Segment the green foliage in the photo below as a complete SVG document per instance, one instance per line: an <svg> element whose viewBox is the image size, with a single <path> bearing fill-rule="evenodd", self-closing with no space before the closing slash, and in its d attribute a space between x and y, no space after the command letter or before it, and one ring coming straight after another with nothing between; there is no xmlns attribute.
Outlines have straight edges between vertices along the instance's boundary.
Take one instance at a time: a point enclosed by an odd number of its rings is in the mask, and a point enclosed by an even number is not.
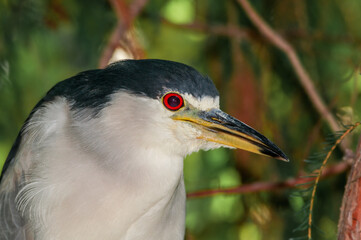
<svg viewBox="0 0 361 240"><path fill-rule="evenodd" d="M307 239L309 240L314 239L315 233L314 228L315 230L314 216L316 204L316 198L317 190L319 186L321 177L324 170L337 146L355 129L361 124L359 121L353 125L349 126L343 131L330 135L326 139L327 141L323 150L321 153L313 155L309 159L305 160L308 164L310 175L304 176L305 182L298 185L302 188L294 194L292 203L299 203L293 205L300 209L299 210L301 217L301 225L296 228L295 227L295 231L303 231L307 230ZM326 221L321 221L323 227L327 228L331 225L336 225L332 220L325 218L320 219ZM336 231L329 231L325 234L329 237L336 237ZM300 201L304 198L304 202ZM335 232L332 236L331 232Z"/></svg>

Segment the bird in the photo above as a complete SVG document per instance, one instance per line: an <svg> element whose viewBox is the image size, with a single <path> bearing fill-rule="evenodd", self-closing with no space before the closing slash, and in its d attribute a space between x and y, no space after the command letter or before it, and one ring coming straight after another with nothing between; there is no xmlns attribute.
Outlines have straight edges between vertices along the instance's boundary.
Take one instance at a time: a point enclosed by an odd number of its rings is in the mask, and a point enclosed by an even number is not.
<svg viewBox="0 0 361 240"><path fill-rule="evenodd" d="M7 240L86 240L100 239L113 240L182 240L185 234L186 194L183 173L183 160L185 156L200 150L209 150L221 147L241 149L285 161L289 161L287 156L273 143L251 127L222 111L219 106L219 94L212 80L188 65L172 61L155 59L124 60L113 63L102 69L84 71L58 83L38 102L29 115L19 133L4 164L0 179L0 240Z"/></svg>

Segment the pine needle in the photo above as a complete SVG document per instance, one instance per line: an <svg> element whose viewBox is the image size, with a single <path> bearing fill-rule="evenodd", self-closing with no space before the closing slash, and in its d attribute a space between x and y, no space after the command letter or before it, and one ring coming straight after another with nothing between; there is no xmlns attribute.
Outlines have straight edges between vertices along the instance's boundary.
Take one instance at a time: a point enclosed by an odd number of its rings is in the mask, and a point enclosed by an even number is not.
<svg viewBox="0 0 361 240"><path fill-rule="evenodd" d="M351 132L361 124L360 122L358 122L351 126L345 131L342 134L338 132L335 136L339 136L328 151L326 156L322 163L322 164L318 171L314 171L313 174L317 173L317 178L316 176L315 182L313 186L310 202L308 220L308 240L312 240L312 228L313 218L312 220L315 198L316 190L323 171L331 155L336 148L339 143Z"/></svg>

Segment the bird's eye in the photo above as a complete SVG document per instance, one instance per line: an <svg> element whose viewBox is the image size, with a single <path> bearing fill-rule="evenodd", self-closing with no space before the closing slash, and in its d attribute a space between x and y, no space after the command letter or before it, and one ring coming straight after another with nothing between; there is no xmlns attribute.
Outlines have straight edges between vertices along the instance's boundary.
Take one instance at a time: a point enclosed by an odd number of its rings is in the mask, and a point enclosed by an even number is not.
<svg viewBox="0 0 361 240"><path fill-rule="evenodd" d="M172 111L175 111L180 109L184 104L183 98L178 94L176 93L167 93L163 98L163 103L166 108Z"/></svg>

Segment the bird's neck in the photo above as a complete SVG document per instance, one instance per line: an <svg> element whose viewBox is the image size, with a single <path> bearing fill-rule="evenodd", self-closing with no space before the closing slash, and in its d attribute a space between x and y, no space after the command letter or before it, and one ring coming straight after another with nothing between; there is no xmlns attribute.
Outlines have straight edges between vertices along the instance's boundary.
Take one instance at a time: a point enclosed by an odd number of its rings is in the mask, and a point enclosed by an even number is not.
<svg viewBox="0 0 361 240"><path fill-rule="evenodd" d="M55 180L56 184L63 183L58 192L67 192L67 196L61 196L60 200L54 201L58 203L57 206L49 206L54 209L46 222L51 222L67 230L56 235L64 236L59 239L69 239L80 236L76 239L119 239L123 240L144 239L183 239L185 216L185 192L183 180L183 157L171 155L155 149L139 149L128 154L124 151L118 158L106 159L94 159L94 155L75 149L70 153L69 151L57 154L61 159L67 159L66 163L68 171L64 178ZM99 161L116 161L112 164L99 167ZM68 192L69 187L72 191ZM53 160L59 163L57 159ZM110 165L114 167L109 169Z"/></svg>

